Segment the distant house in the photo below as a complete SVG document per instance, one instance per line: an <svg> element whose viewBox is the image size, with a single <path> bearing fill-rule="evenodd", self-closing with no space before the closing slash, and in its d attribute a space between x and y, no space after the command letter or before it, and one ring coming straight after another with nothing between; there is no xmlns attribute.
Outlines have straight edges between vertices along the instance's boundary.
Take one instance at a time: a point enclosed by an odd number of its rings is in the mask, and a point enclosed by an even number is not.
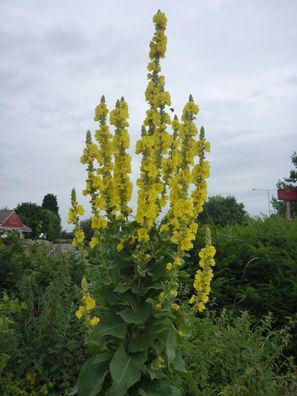
<svg viewBox="0 0 297 396"><path fill-rule="evenodd" d="M20 237L20 238L24 238L24 234L32 232L31 228L23 224L21 220L17 214L14 210L0 210L0 234L5 234L5 232L9 231L13 231L17 233Z"/></svg>

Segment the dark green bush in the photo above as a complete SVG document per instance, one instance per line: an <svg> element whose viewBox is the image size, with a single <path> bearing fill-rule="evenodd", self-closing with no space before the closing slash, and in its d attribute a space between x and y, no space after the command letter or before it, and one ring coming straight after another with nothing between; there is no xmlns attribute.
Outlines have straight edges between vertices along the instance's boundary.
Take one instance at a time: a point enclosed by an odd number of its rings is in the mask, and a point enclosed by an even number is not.
<svg viewBox="0 0 297 396"><path fill-rule="evenodd" d="M297 318L297 220L289 222L285 219L277 217L263 219L252 219L245 225L238 225L223 227L213 227L212 231L214 244L217 250L216 259L217 263L214 272L214 278L212 284L211 303L213 308L220 311L224 308L229 308L239 311L247 310L256 320L271 312L275 316L275 327L282 327L291 319ZM192 277L198 264L198 257L192 256L187 265L187 269ZM295 337L293 349L297 356L297 345ZM195 243L201 246L204 242L200 240ZM186 285L191 289L190 280Z"/></svg>

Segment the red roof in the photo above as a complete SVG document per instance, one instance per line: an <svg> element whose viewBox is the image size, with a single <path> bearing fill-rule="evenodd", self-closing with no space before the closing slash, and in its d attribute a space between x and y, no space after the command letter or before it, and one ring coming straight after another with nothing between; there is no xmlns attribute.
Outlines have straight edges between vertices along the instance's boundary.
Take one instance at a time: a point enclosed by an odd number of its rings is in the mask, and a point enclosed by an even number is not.
<svg viewBox="0 0 297 396"><path fill-rule="evenodd" d="M18 230L28 232L32 231L31 230L30 228L23 224L21 220L17 214L14 210L0 210L0 228L3 229L14 230Z"/></svg>

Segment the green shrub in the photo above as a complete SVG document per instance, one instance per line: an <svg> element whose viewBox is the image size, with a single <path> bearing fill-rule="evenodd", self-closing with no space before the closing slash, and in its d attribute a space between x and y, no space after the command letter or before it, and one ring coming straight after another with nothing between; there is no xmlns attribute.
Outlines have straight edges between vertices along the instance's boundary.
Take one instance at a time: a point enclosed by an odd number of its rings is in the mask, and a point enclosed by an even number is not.
<svg viewBox="0 0 297 396"><path fill-rule="evenodd" d="M191 335L184 342L184 357L188 372L180 374L179 378L175 377L175 381L183 388L185 396L216 396L220 395L227 396L251 395L256 396L277 396L286 395L286 390L294 387L297 383L292 360L284 357L283 352L289 341L289 327L276 331L272 331L272 316L267 316L255 326L247 312L238 317L232 317L231 313L224 310L220 315L210 312L207 317L202 318L189 317Z"/></svg>
<svg viewBox="0 0 297 396"><path fill-rule="evenodd" d="M211 299L213 308L220 311L224 308L229 308L239 311L247 310L258 320L271 311L275 318L275 326L280 327L285 325L289 319L296 319L297 283L297 220L289 222L285 219L277 217L262 219L252 219L245 225L238 225L223 227L214 227L212 231L214 244L216 248L216 268L212 285ZM187 272L194 273L197 266L197 257L192 257L188 264ZM292 347L296 355L297 349L296 338ZM202 241L196 241L197 245L202 245ZM190 291L186 286L186 297Z"/></svg>
<svg viewBox="0 0 297 396"><path fill-rule="evenodd" d="M2 283L2 290L15 297L25 305L26 309L17 312L11 311L8 317L13 316L13 320L10 324L10 331L17 346L12 353L8 353L3 372L3 390L0 394L9 395L43 395L47 394L52 395L65 394L66 390L72 387L82 362L86 357L84 345L84 329L76 319L74 314L80 297L80 281L84 271L83 262L68 254L63 254L59 256L49 256L43 245L37 244L29 249L18 240L13 238L8 241L8 245L0 249L0 265L4 264L4 268L8 271L9 276L1 269L6 281ZM4 329L0 328L0 338L5 337ZM13 269L8 269L10 263Z"/></svg>

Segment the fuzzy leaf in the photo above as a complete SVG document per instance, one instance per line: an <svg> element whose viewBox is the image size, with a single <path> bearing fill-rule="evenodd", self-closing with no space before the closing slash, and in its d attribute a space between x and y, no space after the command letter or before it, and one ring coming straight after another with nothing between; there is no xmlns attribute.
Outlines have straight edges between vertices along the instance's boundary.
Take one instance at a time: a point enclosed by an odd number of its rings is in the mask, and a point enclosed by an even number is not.
<svg viewBox="0 0 297 396"><path fill-rule="evenodd" d="M127 390L140 379L141 373L141 369L147 357L147 353L143 353L131 355L127 354L122 344L119 349L115 353L110 363L110 371L113 381L113 383L110 389L110 396L121 396L125 395Z"/></svg>
<svg viewBox="0 0 297 396"><path fill-rule="evenodd" d="M126 308L118 313L125 322L131 324L142 324L146 322L150 315L152 310L151 304L145 304L143 305L134 309L128 308Z"/></svg>
<svg viewBox="0 0 297 396"><path fill-rule="evenodd" d="M172 327L169 331L167 339L166 348L166 353L168 360L169 365L174 359L176 355L176 353L175 351L177 342L176 341L176 333L174 329Z"/></svg>
<svg viewBox="0 0 297 396"><path fill-rule="evenodd" d="M81 368L77 382L78 396L96 396L100 391L104 382L106 376L108 372L108 366L107 362L103 362L95 364L93 364L94 357L88 359L85 363Z"/></svg>
<svg viewBox="0 0 297 396"><path fill-rule="evenodd" d="M104 336L109 335L122 339L124 338L126 331L126 325L120 318L116 317L103 317L101 323L97 326L92 335L92 339L97 340L95 339L101 338Z"/></svg>

